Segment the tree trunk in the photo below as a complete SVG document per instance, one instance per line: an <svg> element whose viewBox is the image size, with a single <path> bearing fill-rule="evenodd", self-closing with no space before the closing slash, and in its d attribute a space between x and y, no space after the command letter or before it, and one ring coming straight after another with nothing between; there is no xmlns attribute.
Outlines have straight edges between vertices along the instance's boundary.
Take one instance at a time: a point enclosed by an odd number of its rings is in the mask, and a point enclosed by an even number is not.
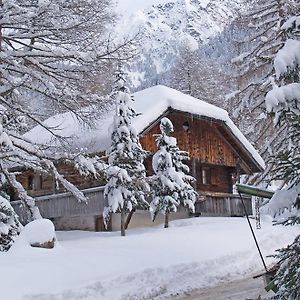
<svg viewBox="0 0 300 300"><path fill-rule="evenodd" d="M125 226L125 230L129 229L128 228L128 226L135 211L135 209L132 209L129 213L126 219Z"/></svg>
<svg viewBox="0 0 300 300"><path fill-rule="evenodd" d="M125 236L126 235L125 228L126 230L125 225L125 220L126 214L124 209L122 209L121 212L121 236Z"/></svg>
<svg viewBox="0 0 300 300"><path fill-rule="evenodd" d="M168 228L169 226L169 212L170 211L166 210L165 217L165 221L164 228Z"/></svg>

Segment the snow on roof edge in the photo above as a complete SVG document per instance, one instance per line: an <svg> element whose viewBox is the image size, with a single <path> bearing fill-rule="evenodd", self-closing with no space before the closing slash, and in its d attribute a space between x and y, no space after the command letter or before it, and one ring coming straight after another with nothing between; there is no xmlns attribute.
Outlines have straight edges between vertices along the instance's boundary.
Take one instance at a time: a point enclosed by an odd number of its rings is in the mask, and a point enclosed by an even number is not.
<svg viewBox="0 0 300 300"><path fill-rule="evenodd" d="M252 157L262 170L264 170L266 167L265 163L263 159L254 147L247 139L243 134L233 122L229 117L227 122L225 122L228 127L236 138L240 141L247 151Z"/></svg>

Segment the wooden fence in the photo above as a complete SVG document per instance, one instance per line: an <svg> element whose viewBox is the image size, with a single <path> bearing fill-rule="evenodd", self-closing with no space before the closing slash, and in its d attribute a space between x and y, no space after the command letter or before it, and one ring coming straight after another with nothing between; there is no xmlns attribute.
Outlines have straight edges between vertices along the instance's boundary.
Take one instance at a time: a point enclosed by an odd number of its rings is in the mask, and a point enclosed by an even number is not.
<svg viewBox="0 0 300 300"><path fill-rule="evenodd" d="M68 193L55 194L37 197L35 199L36 206L39 208L41 214L44 218L69 217L80 216L97 215L101 215L103 211L104 207L104 187L103 186L83 190L82 191L88 199L87 203L83 202L79 202L72 194ZM14 208L16 212L20 217L21 223L26 223L27 215L26 217L26 212L22 205L20 201L13 201L11 203Z"/></svg>
<svg viewBox="0 0 300 300"><path fill-rule="evenodd" d="M228 195L212 196L208 195L199 200L195 204L195 215L212 216L245 216L245 211L240 198L239 195L231 194L226 194ZM252 202L251 197L247 197L243 196L243 200L245 204L248 215L252 215Z"/></svg>
<svg viewBox="0 0 300 300"><path fill-rule="evenodd" d="M103 215L102 214L105 204L104 197L104 186L92 188L83 190L82 191L88 198L88 203L80 202L70 193L63 193L37 197L35 198L36 204L40 211L41 215L45 218L72 217L81 216ZM195 215L212 216L244 216L245 214L241 200L238 195L225 194L223 195L215 196L207 195L201 198L203 200L198 200L195 205ZM25 210L20 201L13 201L11 203L19 217L21 222L24 224L28 218ZM252 213L252 208L251 197L243 197L244 202L248 213L250 216Z"/></svg>

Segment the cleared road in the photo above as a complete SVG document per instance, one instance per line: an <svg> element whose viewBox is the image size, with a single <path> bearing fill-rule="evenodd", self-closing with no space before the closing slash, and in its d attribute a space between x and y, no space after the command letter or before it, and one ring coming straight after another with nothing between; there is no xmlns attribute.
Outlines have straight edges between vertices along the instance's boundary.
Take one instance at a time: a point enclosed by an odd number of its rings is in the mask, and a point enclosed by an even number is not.
<svg viewBox="0 0 300 300"><path fill-rule="evenodd" d="M202 289L194 291L187 295L183 296L179 296L171 299L178 300L238 300L253 299L257 299L259 295L266 295L266 292L264 290L264 283L262 278L253 279L252 277L244 279L235 281L228 283L221 284L217 286Z"/></svg>

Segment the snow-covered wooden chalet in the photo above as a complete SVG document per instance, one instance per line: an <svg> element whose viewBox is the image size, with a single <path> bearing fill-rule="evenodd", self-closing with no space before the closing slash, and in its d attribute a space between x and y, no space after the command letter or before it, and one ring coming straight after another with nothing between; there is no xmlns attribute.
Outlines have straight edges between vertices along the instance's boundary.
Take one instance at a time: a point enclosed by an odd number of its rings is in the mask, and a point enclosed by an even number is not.
<svg viewBox="0 0 300 300"><path fill-rule="evenodd" d="M234 183L241 174L249 174L262 171L265 167L263 159L231 120L225 110L167 87L163 86L155 86L134 94L134 107L137 113L142 113L135 119L133 124L139 133L142 146L153 154L156 150L156 146L154 134L159 133L159 121L166 116L174 123L174 134L180 148L188 152L191 158L189 162L190 172L197 180L196 187L199 194L199 198L196 204L196 214L215 216L238 216L244 214L240 200L233 192ZM20 175L19 179L31 195L38 196L36 202L44 216L52 219L59 229L91 229L102 230L103 188L103 181L83 178L67 165L62 163L59 167L65 175L65 177L80 188L84 189L90 200L89 205L77 203L69 194L58 194L52 178L27 170ZM113 119L114 110L106 113L97 121L93 129L82 127L76 118L70 112L57 115L45 121L46 125L56 126L55 131L60 135L73 137L68 144L72 149L85 148L91 153L104 153L110 143L109 127ZM51 143L52 135L39 125L25 135L36 143ZM133 226L150 222L150 218L142 213L135 213L132 222ZM148 158L145 163L148 174L152 174L151 158ZM189 213L183 210L173 217L187 217ZM251 200L246 198L247 209L251 212Z"/></svg>

